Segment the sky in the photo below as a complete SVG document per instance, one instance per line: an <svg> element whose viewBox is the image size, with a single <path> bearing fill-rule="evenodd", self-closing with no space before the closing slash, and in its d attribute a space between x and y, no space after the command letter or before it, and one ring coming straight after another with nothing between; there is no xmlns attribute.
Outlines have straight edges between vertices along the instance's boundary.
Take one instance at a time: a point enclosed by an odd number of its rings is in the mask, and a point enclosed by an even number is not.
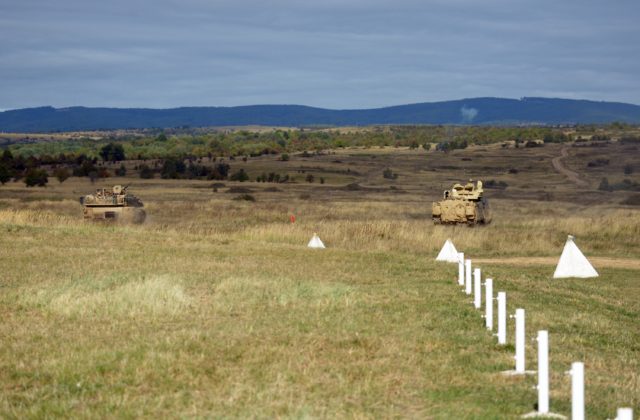
<svg viewBox="0 0 640 420"><path fill-rule="evenodd" d="M541 96L640 103L640 1L634 0L340 0L54 0L0 0L0 110L50 105L55 107L84 106L168 108L182 106L229 106L259 104L298 104L338 109L366 108L477 97L508 97Z"/></svg>

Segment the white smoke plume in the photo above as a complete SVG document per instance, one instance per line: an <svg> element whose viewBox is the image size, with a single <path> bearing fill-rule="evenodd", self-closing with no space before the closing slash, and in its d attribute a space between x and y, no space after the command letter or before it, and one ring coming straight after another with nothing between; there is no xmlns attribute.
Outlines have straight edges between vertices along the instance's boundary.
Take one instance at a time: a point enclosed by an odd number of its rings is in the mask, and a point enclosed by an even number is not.
<svg viewBox="0 0 640 420"><path fill-rule="evenodd" d="M467 108L465 104L460 110L463 122L466 123L470 123L474 120L478 113L478 110L474 108Z"/></svg>

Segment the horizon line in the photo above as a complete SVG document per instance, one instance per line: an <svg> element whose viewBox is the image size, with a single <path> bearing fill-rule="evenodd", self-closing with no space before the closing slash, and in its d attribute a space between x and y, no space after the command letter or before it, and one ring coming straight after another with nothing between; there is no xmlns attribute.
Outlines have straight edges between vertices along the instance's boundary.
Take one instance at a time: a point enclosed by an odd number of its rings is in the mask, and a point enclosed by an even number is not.
<svg viewBox="0 0 640 420"><path fill-rule="evenodd" d="M628 102L587 99L583 98L579 99L574 98L531 96L526 96L518 98L491 96L481 96L465 98L444 100L416 102L381 106L366 108L331 108L309 105L290 103L261 103L238 105L223 106L211 105L183 105L167 107L127 106L95 106L75 105L58 107L50 105L45 105L17 108L0 108L0 113L12 111L18 111L43 108L52 108L56 110L61 110L77 108L94 109L129 109L166 110L185 108L235 108L265 106L293 106L335 111L349 111L372 110L414 105L444 103L449 102L459 102L468 100L493 99L520 101L535 99L560 100L620 104L636 106L640 106L640 104Z"/></svg>

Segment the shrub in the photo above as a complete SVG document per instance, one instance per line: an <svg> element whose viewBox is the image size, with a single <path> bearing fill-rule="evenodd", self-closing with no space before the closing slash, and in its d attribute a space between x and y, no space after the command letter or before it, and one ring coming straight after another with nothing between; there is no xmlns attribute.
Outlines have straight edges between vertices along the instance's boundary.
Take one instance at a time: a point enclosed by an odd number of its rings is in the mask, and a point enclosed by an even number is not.
<svg viewBox="0 0 640 420"><path fill-rule="evenodd" d="M140 178L145 179L153 179L155 174L152 168L145 164L141 164L139 168L139 174Z"/></svg>
<svg viewBox="0 0 640 420"><path fill-rule="evenodd" d="M443 141L436 145L436 151L442 151L446 152L457 149L464 149L468 147L468 142L464 139L455 139L457 140Z"/></svg>
<svg viewBox="0 0 640 420"><path fill-rule="evenodd" d="M92 160L83 160L80 164L80 166L73 169L73 176L81 177L88 176L89 176L89 174L93 172L97 172L97 169Z"/></svg>
<svg viewBox="0 0 640 420"><path fill-rule="evenodd" d="M587 167L600 167L609 165L609 159L600 158L596 159L596 160L588 162Z"/></svg>
<svg viewBox="0 0 640 420"><path fill-rule="evenodd" d="M227 179L229 171L230 171L230 165L229 165L225 163L218 163L213 167L213 171L209 174L207 178L211 180L223 180Z"/></svg>
<svg viewBox="0 0 640 420"><path fill-rule="evenodd" d="M315 180L313 175L312 174L308 174L305 179L307 183L313 183L314 181Z"/></svg>
<svg viewBox="0 0 640 420"><path fill-rule="evenodd" d="M424 150L428 151L430 150L432 145L430 144L432 143L424 143L426 144L422 144L424 145L422 146Z"/></svg>
<svg viewBox="0 0 640 420"><path fill-rule="evenodd" d="M383 178L388 179L394 179L394 180L398 178L398 174L394 173L390 168L386 168L383 172Z"/></svg>
<svg viewBox="0 0 640 420"><path fill-rule="evenodd" d="M65 167L59 167L54 170L54 171L53 175L58 179L59 183L62 183L71 176L70 170Z"/></svg>
<svg viewBox="0 0 640 420"><path fill-rule="evenodd" d="M598 190L605 191L611 191L608 180L605 176L601 181L599 185Z"/></svg>
<svg viewBox="0 0 640 420"><path fill-rule="evenodd" d="M570 140L571 138L565 134L563 133L546 133L543 139L544 144L545 143L563 143Z"/></svg>
<svg viewBox="0 0 640 420"><path fill-rule="evenodd" d="M640 184L629 179L624 179L622 182L609 185L609 190L612 191L640 191Z"/></svg>
<svg viewBox="0 0 640 420"><path fill-rule="evenodd" d="M619 143L622 144L635 144L640 143L640 136L624 136L619 139Z"/></svg>
<svg viewBox="0 0 640 420"><path fill-rule="evenodd" d="M126 176L127 171L125 166L123 165L125 164L121 164L121 166L115 170L115 175L118 176L122 176L120 177Z"/></svg>
<svg viewBox="0 0 640 420"><path fill-rule="evenodd" d="M289 161L290 159L290 158L289 154L285 153L283 153L280 160L283 161Z"/></svg>
<svg viewBox="0 0 640 420"><path fill-rule="evenodd" d="M181 160L177 159L166 159L163 164L161 171L161 178L166 179L176 179L180 178L182 174L186 173L186 167L185 163Z"/></svg>
<svg viewBox="0 0 640 420"><path fill-rule="evenodd" d="M488 180L483 183L483 186L487 188L494 189L505 189L509 186L506 182L502 181L498 181L491 179L493 180Z"/></svg>
<svg viewBox="0 0 640 420"><path fill-rule="evenodd" d="M628 164L624 166L623 171L625 175L631 175L633 172L633 166L630 164Z"/></svg>
<svg viewBox="0 0 640 420"><path fill-rule="evenodd" d="M525 148L531 148L540 147L544 146L544 143L540 143L535 141L527 141L525 144Z"/></svg>
<svg viewBox="0 0 640 420"><path fill-rule="evenodd" d="M232 186L234 187L230 187L227 191L227 193L246 194L253 192L254 191L248 188L236 186Z"/></svg>
<svg viewBox="0 0 640 420"><path fill-rule="evenodd" d="M249 201L254 202L256 201L255 197L250 194L243 194L233 198L233 200L240 201Z"/></svg>
<svg viewBox="0 0 640 420"><path fill-rule="evenodd" d="M244 170L245 169L240 169L239 171L231 175L230 180L233 181L244 182L249 180L249 176L247 174Z"/></svg>
<svg viewBox="0 0 640 420"><path fill-rule="evenodd" d="M38 186L44 187L48 182L48 173L42 169L32 168L27 171L24 181L27 187Z"/></svg>
<svg viewBox="0 0 640 420"><path fill-rule="evenodd" d="M631 196L622 201L621 204L628 205L640 206L640 194L635 194Z"/></svg>

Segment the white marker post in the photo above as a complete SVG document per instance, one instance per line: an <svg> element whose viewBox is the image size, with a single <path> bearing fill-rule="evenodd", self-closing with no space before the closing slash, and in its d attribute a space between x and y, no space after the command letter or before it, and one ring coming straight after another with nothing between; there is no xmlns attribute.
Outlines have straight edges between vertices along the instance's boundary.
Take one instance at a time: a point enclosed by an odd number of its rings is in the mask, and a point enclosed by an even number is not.
<svg viewBox="0 0 640 420"><path fill-rule="evenodd" d="M566 419L566 416L549 412L549 370L548 347L548 331L542 330L538 332L537 338L538 346L538 384L536 387L538 391L538 398L537 411L533 411L521 417L525 418L536 418L540 417L547 418L551 418Z"/></svg>
<svg viewBox="0 0 640 420"><path fill-rule="evenodd" d="M633 409L631 408L618 408L617 412L617 416L615 420L633 420Z"/></svg>
<svg viewBox="0 0 640 420"><path fill-rule="evenodd" d="M464 253L458 253L459 262L458 263L458 285L463 287L464 283L465 270L464 261Z"/></svg>
<svg viewBox="0 0 640 420"><path fill-rule="evenodd" d="M584 384L584 364L581 362L574 362L569 373L570 373L572 381L572 411L571 420L585 420Z"/></svg>
<svg viewBox="0 0 640 420"><path fill-rule="evenodd" d="M506 344L506 292L498 292L497 298L498 304L498 332L497 330L498 343L502 345Z"/></svg>
<svg viewBox="0 0 640 420"><path fill-rule="evenodd" d="M544 330L540 330L537 337L538 347L538 383L537 387L538 391L538 414L545 414L549 413L549 372L548 349L548 332Z"/></svg>
<svg viewBox="0 0 640 420"><path fill-rule="evenodd" d="M474 306L477 310L481 308L481 271L479 268L475 268L477 269L474 269Z"/></svg>
<svg viewBox="0 0 640 420"><path fill-rule="evenodd" d="M470 295L472 291L471 285L472 279L471 281L472 270L471 265L471 261L472 260L469 259L465 260L465 291L467 295Z"/></svg>
<svg viewBox="0 0 640 420"><path fill-rule="evenodd" d="M514 317L516 321L515 334L515 359L516 363L515 372L518 374L525 374L525 310L521 308L517 308Z"/></svg>
<svg viewBox="0 0 640 420"><path fill-rule="evenodd" d="M491 331L493 328L493 283L491 278L487 278L484 284L485 284L485 324L487 329Z"/></svg>
<svg viewBox="0 0 640 420"><path fill-rule="evenodd" d="M515 314L509 317L515 318L515 358L515 370L505 371L504 374L509 375L522 375L535 373L532 371L525 371L525 364L525 310L521 308L517 308Z"/></svg>

